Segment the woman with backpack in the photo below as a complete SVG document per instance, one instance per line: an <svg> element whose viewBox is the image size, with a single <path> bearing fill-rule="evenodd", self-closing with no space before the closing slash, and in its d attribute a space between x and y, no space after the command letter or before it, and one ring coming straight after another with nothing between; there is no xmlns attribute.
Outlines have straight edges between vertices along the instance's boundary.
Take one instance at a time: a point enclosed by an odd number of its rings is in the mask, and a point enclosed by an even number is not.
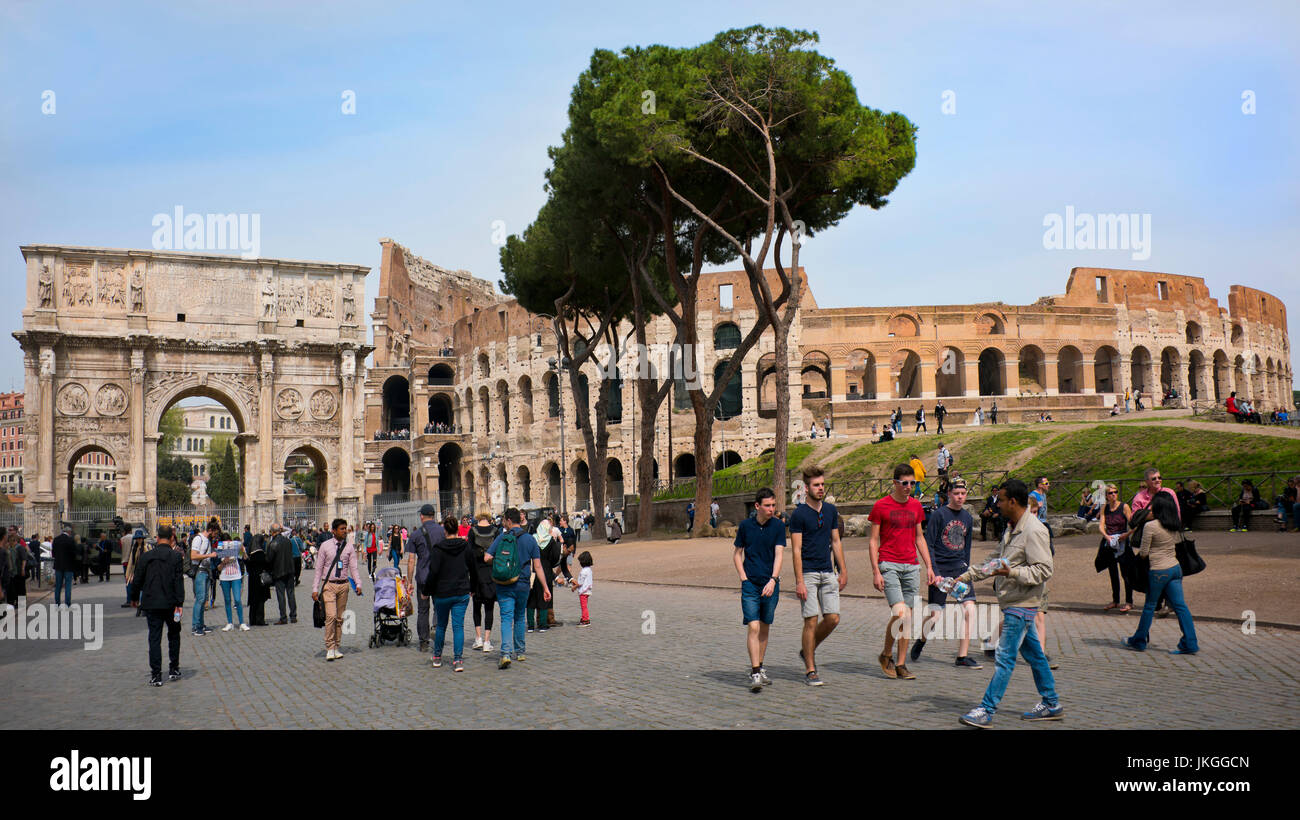
<svg viewBox="0 0 1300 820"><path fill-rule="evenodd" d="M496 601L496 586L491 577L491 565L484 560L486 552L499 533L499 529L493 525L488 514L485 510L477 515L477 522L470 528L468 539L473 551L478 573L477 582L471 590L473 614L476 638L472 648L488 652L492 650L490 636L493 625L493 608Z"/></svg>

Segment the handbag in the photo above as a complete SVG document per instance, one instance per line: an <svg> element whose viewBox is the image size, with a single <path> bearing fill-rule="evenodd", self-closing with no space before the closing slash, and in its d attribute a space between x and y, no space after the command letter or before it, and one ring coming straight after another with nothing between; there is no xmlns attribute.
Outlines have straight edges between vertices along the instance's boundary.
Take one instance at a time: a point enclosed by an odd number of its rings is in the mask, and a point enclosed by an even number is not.
<svg viewBox="0 0 1300 820"><path fill-rule="evenodd" d="M271 575L266 569L259 572L259 582L265 587L269 587L274 586L274 580Z"/></svg>
<svg viewBox="0 0 1300 820"><path fill-rule="evenodd" d="M1133 563L1133 576L1131 580L1131 585L1134 590L1145 594L1149 592L1149 570L1150 564L1148 556L1135 555Z"/></svg>
<svg viewBox="0 0 1300 820"><path fill-rule="evenodd" d="M1197 551L1195 541L1185 537L1175 545L1175 554L1184 577L1196 574L1206 569L1206 564Z"/></svg>
<svg viewBox="0 0 1300 820"><path fill-rule="evenodd" d="M318 629L325 627L326 617L325 610L322 598L323 588L329 577L330 571L335 567L331 566L324 575L313 604L313 626ZM338 555L342 548L336 542L336 553L331 563L332 564L337 561ZM319 557L323 558L323 554Z"/></svg>

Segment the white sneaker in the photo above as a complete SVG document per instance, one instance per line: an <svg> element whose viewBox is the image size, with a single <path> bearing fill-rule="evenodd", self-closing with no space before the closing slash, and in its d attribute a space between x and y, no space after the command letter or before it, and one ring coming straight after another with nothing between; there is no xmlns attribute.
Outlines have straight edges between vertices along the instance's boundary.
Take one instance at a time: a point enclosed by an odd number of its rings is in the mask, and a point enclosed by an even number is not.
<svg viewBox="0 0 1300 820"><path fill-rule="evenodd" d="M478 650L482 650L484 643L481 636L477 637L472 647L473 649Z"/></svg>
<svg viewBox="0 0 1300 820"><path fill-rule="evenodd" d="M221 631L226 632L232 631L234 628L234 624L229 623L223 627Z"/></svg>
<svg viewBox="0 0 1300 820"><path fill-rule="evenodd" d="M240 624L239 627L240 631L251 631L250 627L246 624Z"/></svg>
<svg viewBox="0 0 1300 820"><path fill-rule="evenodd" d="M492 651L493 647L490 641L484 641L482 648L482 651L486 653Z"/></svg>
<svg viewBox="0 0 1300 820"><path fill-rule="evenodd" d="M332 649L327 650L326 659L327 661L331 661L335 660L336 655L336 651Z"/></svg>

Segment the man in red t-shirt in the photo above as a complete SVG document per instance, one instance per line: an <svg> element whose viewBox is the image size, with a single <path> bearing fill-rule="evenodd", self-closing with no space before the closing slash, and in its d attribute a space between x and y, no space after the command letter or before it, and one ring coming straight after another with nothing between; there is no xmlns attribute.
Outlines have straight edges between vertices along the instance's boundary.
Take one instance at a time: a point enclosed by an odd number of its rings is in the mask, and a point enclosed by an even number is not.
<svg viewBox="0 0 1300 820"><path fill-rule="evenodd" d="M907 464L900 464L894 469L892 493L875 502L868 517L872 524L870 540L870 557L873 573L873 584L878 591L884 592L891 609L891 617L886 628L884 650L878 659L886 677L909 680L915 679L905 665L910 629L910 602L918 601L921 588L920 565L926 566L925 588L935 582L928 549L924 549L924 511L919 501L910 495L915 481L913 468ZM893 650L897 636L898 662L893 661Z"/></svg>

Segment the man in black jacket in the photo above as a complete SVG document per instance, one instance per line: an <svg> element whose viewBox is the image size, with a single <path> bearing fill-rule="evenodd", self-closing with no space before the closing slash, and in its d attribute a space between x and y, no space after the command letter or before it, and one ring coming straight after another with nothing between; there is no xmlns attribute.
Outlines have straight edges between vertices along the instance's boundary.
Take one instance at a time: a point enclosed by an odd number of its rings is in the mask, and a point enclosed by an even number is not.
<svg viewBox="0 0 1300 820"><path fill-rule="evenodd" d="M274 580L279 614L277 625L297 622L297 611L295 589L295 568L292 544L285 532L279 532L271 537L267 550L269 570ZM286 596L288 600L288 618L286 618Z"/></svg>
<svg viewBox="0 0 1300 820"><path fill-rule="evenodd" d="M168 680L177 681L182 676L179 667L181 612L184 602L184 580L182 556L175 546L172 526L163 525L158 528L156 546L142 556L136 564L131 587L132 595L139 598L141 610L145 612L148 624L148 652L151 671L150 686L162 686L161 669L161 635L165 624L168 633L169 663Z"/></svg>
<svg viewBox="0 0 1300 820"><path fill-rule="evenodd" d="M77 554L77 546L72 534L72 526L67 523L59 536L54 539L52 544L55 578L55 600L56 606L61 602L67 605L71 604L71 595L76 568Z"/></svg>

